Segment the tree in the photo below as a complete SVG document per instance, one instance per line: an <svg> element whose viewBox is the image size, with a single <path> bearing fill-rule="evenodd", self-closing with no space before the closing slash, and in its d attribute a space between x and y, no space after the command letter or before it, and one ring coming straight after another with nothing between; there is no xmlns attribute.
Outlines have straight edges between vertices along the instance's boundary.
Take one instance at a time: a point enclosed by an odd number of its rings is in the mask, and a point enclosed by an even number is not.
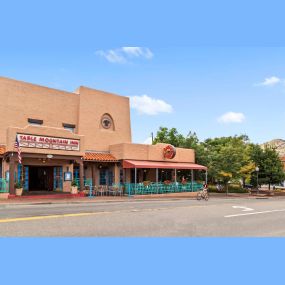
<svg viewBox="0 0 285 285"><path fill-rule="evenodd" d="M200 142L195 132L189 132L187 136L184 136L178 132L176 128L169 129L161 126L154 140L154 144L161 142L171 144L177 147L190 148L195 150L196 163L204 165L208 167L208 178L212 183L221 182L227 187L229 181L235 181L242 180L244 184L250 182L255 185L257 176L255 169L258 165L259 169L259 180L260 184L269 184L269 190L272 183L279 183L285 179L285 176L282 164L275 149L268 147L263 149L258 145L250 143L248 136L245 135L213 138L206 139L204 142ZM204 179L200 174L196 172L196 178ZM182 176L187 174L181 171Z"/></svg>
<svg viewBox="0 0 285 285"><path fill-rule="evenodd" d="M207 152L208 158L208 162L209 178L214 182L220 182L224 184L227 190L228 183L229 181L242 179L243 175L242 172L245 167L250 164L248 146L249 142L247 136L241 135L243 136L225 137L210 139L205 140L204 145Z"/></svg>
<svg viewBox="0 0 285 285"><path fill-rule="evenodd" d="M165 127L160 127L158 132L157 132L156 136L153 141L153 144L161 143L165 143L170 144L176 147L183 147L185 140L184 136L181 134L179 134L176 128L173 128L169 129Z"/></svg>
<svg viewBox="0 0 285 285"><path fill-rule="evenodd" d="M272 147L268 146L263 149L258 145L255 145L252 149L251 155L254 162L257 167L258 165L259 171L258 175L259 177L259 184L268 184L270 190L270 185L277 183L281 183L285 178L283 166L278 154L276 150ZM257 173L253 171L251 178L251 182L255 185L257 185Z"/></svg>

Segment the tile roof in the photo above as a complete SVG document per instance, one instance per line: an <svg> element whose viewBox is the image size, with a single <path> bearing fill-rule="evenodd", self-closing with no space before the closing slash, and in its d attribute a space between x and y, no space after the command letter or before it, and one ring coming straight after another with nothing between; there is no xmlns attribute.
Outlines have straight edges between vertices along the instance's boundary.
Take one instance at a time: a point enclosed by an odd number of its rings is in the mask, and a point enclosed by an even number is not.
<svg viewBox="0 0 285 285"><path fill-rule="evenodd" d="M112 155L108 153L103 153L87 152L86 154L85 152L84 160L89 161L107 162L117 162L118 160Z"/></svg>
<svg viewBox="0 0 285 285"><path fill-rule="evenodd" d="M5 146L0 146L0 155L3 155L6 151L6 150Z"/></svg>

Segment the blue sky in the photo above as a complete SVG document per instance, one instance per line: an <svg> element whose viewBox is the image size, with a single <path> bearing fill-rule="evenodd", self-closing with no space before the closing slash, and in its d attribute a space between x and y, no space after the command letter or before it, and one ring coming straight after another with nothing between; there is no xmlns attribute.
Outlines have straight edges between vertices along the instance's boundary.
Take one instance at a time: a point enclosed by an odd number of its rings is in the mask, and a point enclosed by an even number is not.
<svg viewBox="0 0 285 285"><path fill-rule="evenodd" d="M2 5L4 13L1 18L0 75L65 90L74 91L79 84L131 97L132 107L131 111L133 142L144 142L152 132L156 132L159 126L175 127L184 134L194 130L202 140L209 137L248 134L252 141L260 143L275 138L285 138L283 131L285 91L285 49L281 38L282 18L281 1L259 1L257 5L243 1L233 2L229 5L226 1L205 2L179 1L174 4L146 1L136 6L130 1L107 1L103 3L92 1L47 2L40 4L36 1L16 2L11 1Z"/></svg>

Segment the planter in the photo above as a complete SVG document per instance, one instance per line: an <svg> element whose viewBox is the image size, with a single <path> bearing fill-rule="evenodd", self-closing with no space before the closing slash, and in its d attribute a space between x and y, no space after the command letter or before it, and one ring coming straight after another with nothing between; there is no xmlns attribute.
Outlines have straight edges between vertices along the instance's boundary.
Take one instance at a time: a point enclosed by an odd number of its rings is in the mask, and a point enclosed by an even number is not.
<svg viewBox="0 0 285 285"><path fill-rule="evenodd" d="M9 198L9 193L0 193L0 200L2 199L6 199L5 200Z"/></svg>
<svg viewBox="0 0 285 285"><path fill-rule="evenodd" d="M22 196L23 190L23 188L16 188L16 196Z"/></svg>
<svg viewBox="0 0 285 285"><path fill-rule="evenodd" d="M78 194L78 187L76 186L72 186L71 189L71 194Z"/></svg>

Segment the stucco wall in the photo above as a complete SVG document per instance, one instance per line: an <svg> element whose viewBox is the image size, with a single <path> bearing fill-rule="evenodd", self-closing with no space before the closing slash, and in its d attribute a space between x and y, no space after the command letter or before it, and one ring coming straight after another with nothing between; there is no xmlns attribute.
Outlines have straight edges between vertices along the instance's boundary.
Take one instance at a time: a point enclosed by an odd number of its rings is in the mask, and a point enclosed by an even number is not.
<svg viewBox="0 0 285 285"><path fill-rule="evenodd" d="M47 126L59 128L62 128L62 123L77 124L79 100L79 95L77 94L53 89L32 84L0 77L0 113L2 118L0 121L0 143L6 144L6 133L7 127L18 127L22 128L28 125L28 118L43 120L43 126Z"/></svg>
<svg viewBox="0 0 285 285"><path fill-rule="evenodd" d="M129 107L129 98L85 87L79 87L75 93L67 92L11 79L0 77L0 98L1 102L0 107L1 116L6 119L0 120L0 144L7 144L7 139L6 137L8 128L24 128L28 126L28 118L43 120L42 127L57 128L63 129L63 123L68 124L76 125L75 133L85 136L85 141L84 150L108 151L110 144L126 142L131 142L130 112ZM114 123L114 128L104 129L101 125L101 118L106 113L110 115Z"/></svg>
<svg viewBox="0 0 285 285"><path fill-rule="evenodd" d="M129 107L129 98L115 95L113 94L84 87L81 87L76 91L80 93L79 122L79 134L86 136L86 150L94 150L109 151L109 144L114 144L126 142L131 142L130 112ZM114 124L114 129L106 130L101 127L101 117L107 113L112 117Z"/></svg>
<svg viewBox="0 0 285 285"><path fill-rule="evenodd" d="M124 159L143 160L158 161L181 162L195 163L195 154L193 149L176 148L176 156L172 159L165 159L163 155L163 149L167 144L146 145L140 144L136 144L122 143L124 144L112 145L110 147L110 151L116 158L120 160Z"/></svg>

